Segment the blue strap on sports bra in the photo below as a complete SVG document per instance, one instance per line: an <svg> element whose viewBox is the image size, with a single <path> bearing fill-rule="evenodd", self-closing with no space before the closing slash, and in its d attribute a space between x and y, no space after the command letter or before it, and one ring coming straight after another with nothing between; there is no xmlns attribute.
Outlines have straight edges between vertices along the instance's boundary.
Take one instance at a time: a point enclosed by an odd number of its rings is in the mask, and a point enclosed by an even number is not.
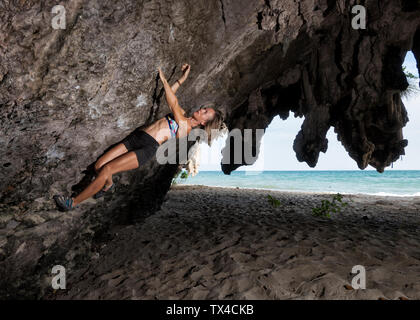
<svg viewBox="0 0 420 320"><path fill-rule="evenodd" d="M174 119L173 115L170 113L165 116L166 120L167 119L169 127L171 134L172 137L176 137L176 134L179 126L178 125L178 124Z"/></svg>

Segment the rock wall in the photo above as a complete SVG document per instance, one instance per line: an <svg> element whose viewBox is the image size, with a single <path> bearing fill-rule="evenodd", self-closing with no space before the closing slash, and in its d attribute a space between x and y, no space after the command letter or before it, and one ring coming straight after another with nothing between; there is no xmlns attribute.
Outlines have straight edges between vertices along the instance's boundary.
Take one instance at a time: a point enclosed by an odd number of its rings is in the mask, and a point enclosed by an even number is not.
<svg viewBox="0 0 420 320"><path fill-rule="evenodd" d="M154 212L161 204L177 169L176 165L160 165L152 161L144 168L118 175L118 190L103 201L87 203L71 213L61 214L55 210L51 197L57 192L78 192L92 177L92 164L111 145L116 143L136 127L150 124L168 112L157 70L160 65L171 83L178 78L181 64L188 61L192 67L190 77L177 93L181 105L190 113L203 101L213 100L224 111L229 129L266 128L275 115L285 119L292 113L305 119L293 145L297 158L314 168L320 152L328 149L326 133L332 125L342 144L361 169L370 164L381 172L402 154L407 143L401 131L409 119L399 94L408 85L401 67L406 52L411 49L420 62L420 6L418 1L290 0L204 0L150 1L72 0L60 2L66 10L66 28L55 30L50 23L56 15L50 12L57 1L3 0L0 6L0 297L41 297L51 265L64 261L82 261L94 244L114 223L131 223ZM367 10L367 29L353 30L351 7L361 3ZM240 164L224 164L221 169L228 174ZM223 152L225 160L233 151L228 143Z"/></svg>

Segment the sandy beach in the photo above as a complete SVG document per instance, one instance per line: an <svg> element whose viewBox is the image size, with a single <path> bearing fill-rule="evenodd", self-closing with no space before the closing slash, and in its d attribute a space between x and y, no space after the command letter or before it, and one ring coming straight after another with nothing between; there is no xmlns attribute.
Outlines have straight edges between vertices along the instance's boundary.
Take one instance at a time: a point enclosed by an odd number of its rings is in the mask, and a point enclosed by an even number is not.
<svg viewBox="0 0 420 320"><path fill-rule="evenodd" d="M392 197L357 195L345 195L343 200L349 204L341 212L332 214L330 218L312 216L312 208L320 205L323 199L331 199L332 195L200 186L174 185L167 195L161 209L138 225L122 226L112 229L112 239L92 254L89 266L67 271L67 290L49 294L46 299L375 299L420 299L420 197ZM351 287L352 267L360 264L366 268L366 289L355 290ZM267 199L268 194L280 201L280 205L276 208Z"/></svg>

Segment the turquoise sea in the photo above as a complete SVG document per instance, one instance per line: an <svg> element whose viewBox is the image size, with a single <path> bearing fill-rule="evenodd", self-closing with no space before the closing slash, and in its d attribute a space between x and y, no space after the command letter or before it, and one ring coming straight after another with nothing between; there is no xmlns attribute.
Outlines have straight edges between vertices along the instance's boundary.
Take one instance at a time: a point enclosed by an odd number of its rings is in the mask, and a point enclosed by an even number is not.
<svg viewBox="0 0 420 320"><path fill-rule="evenodd" d="M296 191L313 192L365 194L397 196L420 196L420 170L399 171L395 170L391 170L380 173L372 170L366 171L358 170L360 171L259 171L255 172L247 171L234 171L229 175L225 175L220 171L202 171L193 177L191 175L186 179L177 178L177 184L182 184L215 186L266 189L288 191Z"/></svg>

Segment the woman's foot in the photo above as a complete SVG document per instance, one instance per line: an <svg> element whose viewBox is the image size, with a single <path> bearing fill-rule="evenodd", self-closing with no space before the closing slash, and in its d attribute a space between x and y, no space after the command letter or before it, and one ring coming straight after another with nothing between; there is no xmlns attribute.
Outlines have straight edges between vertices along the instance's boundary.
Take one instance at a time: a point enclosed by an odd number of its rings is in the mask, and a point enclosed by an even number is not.
<svg viewBox="0 0 420 320"><path fill-rule="evenodd" d="M68 211L74 209L73 202L73 198L66 196L58 195L54 195L53 198L54 199L59 210L64 211Z"/></svg>
<svg viewBox="0 0 420 320"><path fill-rule="evenodd" d="M115 187L115 186L114 182L111 186L106 189L103 189L101 190L93 196L94 199L98 199L104 196L106 192L110 191L112 192Z"/></svg>

